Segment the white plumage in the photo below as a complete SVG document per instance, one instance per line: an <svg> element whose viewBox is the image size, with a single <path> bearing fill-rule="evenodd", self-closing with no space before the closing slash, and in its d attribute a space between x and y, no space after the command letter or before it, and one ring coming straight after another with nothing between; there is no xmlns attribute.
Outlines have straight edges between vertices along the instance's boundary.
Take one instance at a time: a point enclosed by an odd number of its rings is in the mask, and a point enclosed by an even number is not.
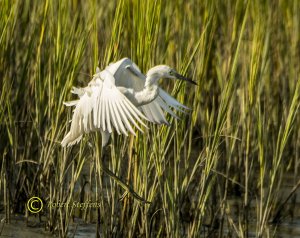
<svg viewBox="0 0 300 238"><path fill-rule="evenodd" d="M102 135L102 146L106 145L111 134L114 130L127 136L129 132L135 135L133 126L142 132L142 130L137 123L138 121L142 126L147 127L143 122L142 119L158 124L168 124L164 114L164 110L174 117L178 118L170 108L171 107L177 110L189 109L156 85L159 78L176 78L188 81L195 84L192 80L186 78L179 74L173 69L167 66L163 65L156 66L148 71L147 76L143 74L134 62L127 58L124 58L115 63L112 63L102 71L97 68L97 72L86 88L77 88L73 87L72 93L79 95L79 100L77 100L63 103L68 106L76 106L73 115L70 130L61 142L62 146L70 146L80 141L83 134L92 131L100 130Z"/></svg>

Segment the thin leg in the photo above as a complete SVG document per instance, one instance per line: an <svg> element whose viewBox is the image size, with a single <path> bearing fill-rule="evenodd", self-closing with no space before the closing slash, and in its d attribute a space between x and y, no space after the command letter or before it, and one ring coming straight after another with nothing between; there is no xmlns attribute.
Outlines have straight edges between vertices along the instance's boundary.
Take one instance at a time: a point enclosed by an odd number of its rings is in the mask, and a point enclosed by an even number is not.
<svg viewBox="0 0 300 238"><path fill-rule="evenodd" d="M146 200L137 194L130 186L125 183L114 173L105 166L103 162L105 160L103 160L107 151L107 145L109 141L110 137L110 133L101 131L102 139L102 152L101 150L102 155L100 161L99 160L100 167L103 171L115 180L119 185L136 199L143 203L147 203L150 204L150 202Z"/></svg>
<svg viewBox="0 0 300 238"><path fill-rule="evenodd" d="M100 238L101 236L100 226L101 218L100 209L98 206L97 211L97 225L96 234L96 238Z"/></svg>
<svg viewBox="0 0 300 238"><path fill-rule="evenodd" d="M107 153L108 145L107 147L110 137L110 133L102 131L101 132L102 141L101 150L101 154L98 158L100 167L102 170L103 165L102 161L104 161L104 158ZM101 222L101 216L100 207L98 207L97 210L97 221L96 234L96 238L100 238L101 236L101 228L100 230ZM100 173L98 177L97 175L95 176L99 178L101 180ZM96 168L96 173L98 173L98 171Z"/></svg>

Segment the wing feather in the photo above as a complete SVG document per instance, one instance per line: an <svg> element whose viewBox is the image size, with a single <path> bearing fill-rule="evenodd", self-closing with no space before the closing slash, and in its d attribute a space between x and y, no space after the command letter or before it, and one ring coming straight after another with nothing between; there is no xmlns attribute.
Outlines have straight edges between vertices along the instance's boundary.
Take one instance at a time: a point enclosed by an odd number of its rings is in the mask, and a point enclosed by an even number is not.
<svg viewBox="0 0 300 238"><path fill-rule="evenodd" d="M101 122L101 127L103 131L106 131L106 124L105 120L106 110L106 103L105 100L107 99L102 97L101 101L102 100L101 116L102 120L101 119L102 124Z"/></svg>
<svg viewBox="0 0 300 238"><path fill-rule="evenodd" d="M179 102L174 98L168 94L168 93L163 90L164 89L159 88L159 95L167 104L168 105L172 106L173 107L177 110L180 110L184 112L182 109L186 109L189 110L191 109L187 107Z"/></svg>
<svg viewBox="0 0 300 238"><path fill-rule="evenodd" d="M157 101L160 106L161 107L173 117L177 119L180 119L168 106L160 97L157 97Z"/></svg>
<svg viewBox="0 0 300 238"><path fill-rule="evenodd" d="M154 103L149 106L150 112L151 113L153 118L155 122L159 124L160 123L160 119L158 114L157 114L155 105L157 104Z"/></svg>
<svg viewBox="0 0 300 238"><path fill-rule="evenodd" d="M98 100L97 105L98 103L98 107L94 113L97 114L97 120L95 124L96 126L97 124L97 128L101 128L101 126L102 114L101 114L103 107L103 100L101 100L101 95L102 91L99 92ZM103 90L103 87L102 88Z"/></svg>
<svg viewBox="0 0 300 238"><path fill-rule="evenodd" d="M120 105L120 102L117 102L116 105L118 109L118 110L120 113L122 120L124 123L124 124L129 131L133 134L135 135L135 134L132 128L129 123L128 119L126 118L125 113Z"/></svg>
<svg viewBox="0 0 300 238"><path fill-rule="evenodd" d="M172 109L184 112L190 109L178 101L159 87L159 93L157 98L150 103L142 106L138 108L133 105L128 98L119 91L117 87L127 88L137 92L143 89L145 83L146 77L134 62L127 58L125 58L115 63L111 64L104 70L95 74L92 80L86 88L77 88L73 87L72 93L79 95L79 100L67 102L64 105L71 106L76 106L72 116L70 132L65 137L62 142L63 146L72 145L80 141L82 134L95 130L100 130L111 133L114 128L120 134L128 135L127 130L135 135L132 125L142 132L137 122L146 127L142 120L143 119L159 124L168 124L164 112L169 113L173 118L180 119Z"/></svg>
<svg viewBox="0 0 300 238"><path fill-rule="evenodd" d="M127 105L130 110L132 114L136 115L136 119L139 120L140 123L144 125L142 126L148 127L138 118L140 117L146 120L148 120L147 117L144 116L140 111L141 110L138 110L125 96L125 105Z"/></svg>
<svg viewBox="0 0 300 238"><path fill-rule="evenodd" d="M123 109L123 110L125 113L127 117L136 128L142 132L143 132L142 130L135 121L132 116L130 112L130 109L127 107L126 102L124 104L120 104L120 105Z"/></svg>
<svg viewBox="0 0 300 238"><path fill-rule="evenodd" d="M150 121L154 123L155 123L155 121L150 109L151 104L149 107L149 104L145 104L147 105L144 105L140 107L143 112L148 119Z"/></svg>
<svg viewBox="0 0 300 238"><path fill-rule="evenodd" d="M189 108L179 102L165 91L159 87L159 96L154 100L150 103L139 107L139 110L142 111L148 120L154 123L161 124L168 124L163 112L165 111L175 118L178 119L180 118L170 109L172 108L179 111L186 112L183 110L189 110ZM116 86L131 89L136 92L137 92L143 89L145 83L146 77L134 62L127 58L124 58L115 63L114 63L106 68L114 75L116 82Z"/></svg>
<svg viewBox="0 0 300 238"><path fill-rule="evenodd" d="M117 125L117 120L118 119L115 119L119 117L118 113L116 113L115 103L112 103L112 101L109 101L111 110L110 111L113 125L119 135L121 134L119 128L118 123Z"/></svg>
<svg viewBox="0 0 300 238"><path fill-rule="evenodd" d="M122 119L123 118L122 115L122 111L119 110L117 100L115 103L115 107L117 114L118 112L118 118L117 116L118 122L118 126L119 126L122 133L127 136L128 135L125 129Z"/></svg>
<svg viewBox="0 0 300 238"><path fill-rule="evenodd" d="M111 108L109 106L109 102L110 101L106 100L106 115L105 115L106 117L107 129L109 133L112 133L111 120L110 116L110 112Z"/></svg>
<svg viewBox="0 0 300 238"><path fill-rule="evenodd" d="M161 108L161 105L158 103L154 103L155 107L155 112L158 119L161 125L162 124L169 124L167 121Z"/></svg>
<svg viewBox="0 0 300 238"><path fill-rule="evenodd" d="M88 87L81 89L73 89L74 93L78 94L80 98L74 103L72 102L66 105L76 106L73 113L70 130L64 138L61 143L64 146L70 146L79 142L83 134L91 131L100 130L110 133L115 129L119 134L121 133L127 136L129 132L135 135L133 126L142 131L136 122L138 122L145 126L141 119L147 119L118 89L115 85L115 79L108 71L104 70L95 76L101 78L93 78Z"/></svg>

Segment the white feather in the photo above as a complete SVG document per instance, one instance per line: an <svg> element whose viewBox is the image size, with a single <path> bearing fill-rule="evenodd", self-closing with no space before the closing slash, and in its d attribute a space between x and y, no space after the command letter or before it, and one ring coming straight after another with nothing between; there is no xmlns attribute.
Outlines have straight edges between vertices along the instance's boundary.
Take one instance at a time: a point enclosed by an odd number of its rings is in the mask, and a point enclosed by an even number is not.
<svg viewBox="0 0 300 238"><path fill-rule="evenodd" d="M106 69L111 72L114 76L116 82L115 83L117 87L121 87L131 89L136 92L140 91L144 88L146 77L141 71L136 64L126 57L114 64L109 65ZM189 108L179 102L165 91L159 87L159 93L157 98L148 104L138 107L145 115L148 120L154 123L159 124L169 124L166 119L164 115L164 111L168 112L172 116L178 119L179 117L168 107L172 107L177 110L182 111Z"/></svg>
<svg viewBox="0 0 300 238"><path fill-rule="evenodd" d="M155 84L153 86L157 91L152 89L151 94L144 93L146 77L134 62L127 58L125 58L117 62L111 64L102 71L97 67L96 73L86 88L79 88L73 87L71 92L79 96L79 100L76 100L63 103L68 106L76 106L72 118L70 130L61 143L64 146L70 146L79 142L83 134L92 131L100 130L103 137L102 146L108 143L110 133L115 129L120 134L128 135L128 130L131 134L136 135L133 126L142 132L142 130L137 122L146 127L142 120L143 119L159 124L168 124L163 112L165 111L175 118L179 118L170 108L181 111L189 108L180 103L174 98ZM157 66L147 73L158 71L159 67L166 69L170 67L163 66ZM157 79L151 78L148 74L147 83L148 86Z"/></svg>
<svg viewBox="0 0 300 238"><path fill-rule="evenodd" d="M87 87L82 89L73 88L73 92L80 95L80 100L68 102L66 104L71 106L75 105L76 106L73 114L70 131L64 138L61 143L64 146L71 146L81 140L83 134L92 131L100 130L104 132L112 133L113 128L125 135L128 135L127 130L134 134L135 134L134 130L130 123L131 122L142 132L141 128L137 126L133 119L142 122L141 118L146 119L117 88L114 84L116 79L107 71L103 71L95 77L101 77L101 80L93 79L93 83ZM123 112L128 109L128 112Z"/></svg>

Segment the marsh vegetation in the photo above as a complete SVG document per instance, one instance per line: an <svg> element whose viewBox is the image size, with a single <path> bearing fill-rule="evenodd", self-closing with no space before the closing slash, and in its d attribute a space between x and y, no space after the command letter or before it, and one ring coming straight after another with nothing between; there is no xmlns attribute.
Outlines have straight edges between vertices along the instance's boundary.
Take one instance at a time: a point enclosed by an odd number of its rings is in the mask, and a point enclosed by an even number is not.
<svg viewBox="0 0 300 238"><path fill-rule="evenodd" d="M34 216L39 218L47 231L66 238L70 227L78 219L95 225L104 237L247 237L251 235L259 237L275 237L277 224L298 218L297 190L300 184L299 168L300 124L299 110L300 76L300 2L281 0L188 1L134 0L105 1L87 0L53 1L49 0L0 0L0 126L0 197L3 222L10 222L16 214L22 214L29 220ZM197 88L182 82L164 81L162 85L170 94L193 110L187 114L178 113L182 120L169 119L172 126L148 125L150 129L129 137L113 135L108 155L103 162L151 204L143 204L129 196L115 181L102 172L100 167L101 137L96 132L86 135L80 144L67 149L61 147L60 142L68 130L72 111L62 103L73 98L70 92L72 86L85 86L91 79L98 65L101 69L111 62L128 56L145 72L154 65L163 63L176 68L180 73L191 76L198 84ZM34 196L40 197L45 204L58 202L67 203L90 201L99 203L99 208L50 207L45 205L39 214L31 214L26 208L27 199Z"/></svg>

